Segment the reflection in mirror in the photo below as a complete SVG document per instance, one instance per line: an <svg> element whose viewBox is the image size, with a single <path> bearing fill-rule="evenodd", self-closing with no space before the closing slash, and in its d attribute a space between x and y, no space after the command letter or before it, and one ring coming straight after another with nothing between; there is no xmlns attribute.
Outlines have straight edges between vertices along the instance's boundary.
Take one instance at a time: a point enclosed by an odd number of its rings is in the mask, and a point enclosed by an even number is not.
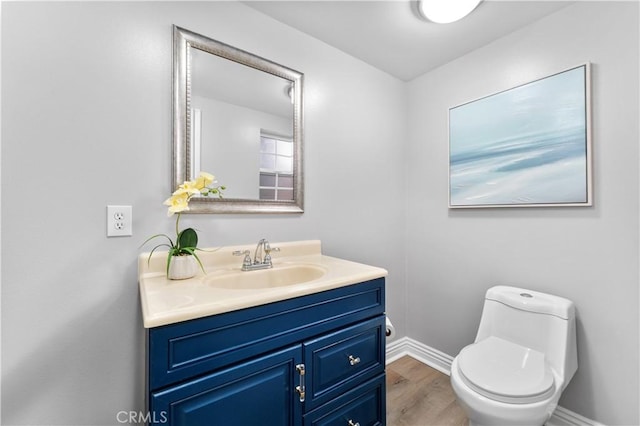
<svg viewBox="0 0 640 426"><path fill-rule="evenodd" d="M238 213L303 212L302 145L302 74L246 52L174 26L174 183L176 187L185 180L195 178L201 170L214 173L227 188L224 199L200 198L192 202L191 213Z"/></svg>
<svg viewBox="0 0 640 426"><path fill-rule="evenodd" d="M228 189L224 195L229 198L283 200L271 191L265 191L263 195L261 180L263 173L271 174L277 178L283 174L291 180L293 172L293 106L289 93L291 82L287 80L196 49L191 49L191 131L190 142L193 154L193 165L190 178L194 179L201 171L213 170L218 175L224 178L224 184ZM293 195L290 190L288 200L292 200Z"/></svg>

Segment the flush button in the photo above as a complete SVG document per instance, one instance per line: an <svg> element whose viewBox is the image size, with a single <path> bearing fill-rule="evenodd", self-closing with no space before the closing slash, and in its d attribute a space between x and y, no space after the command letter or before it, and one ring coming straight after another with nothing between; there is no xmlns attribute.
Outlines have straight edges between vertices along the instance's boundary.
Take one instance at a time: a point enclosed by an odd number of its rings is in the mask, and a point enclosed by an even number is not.
<svg viewBox="0 0 640 426"><path fill-rule="evenodd" d="M533 298L533 296L531 294L527 293L520 293L520 296L527 298Z"/></svg>

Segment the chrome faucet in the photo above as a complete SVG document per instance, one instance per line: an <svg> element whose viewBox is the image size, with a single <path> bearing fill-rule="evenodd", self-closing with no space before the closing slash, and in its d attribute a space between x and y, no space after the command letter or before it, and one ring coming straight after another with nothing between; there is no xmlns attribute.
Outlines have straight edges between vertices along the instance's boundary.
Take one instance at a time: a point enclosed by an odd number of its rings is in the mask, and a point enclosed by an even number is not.
<svg viewBox="0 0 640 426"><path fill-rule="evenodd" d="M272 268L273 267L271 253L280 251L280 249L276 247L272 248L266 239L261 239L258 243L255 249L253 261L251 259L249 250L244 250L234 251L232 255L239 256L244 256L242 267L242 271L248 271Z"/></svg>
<svg viewBox="0 0 640 426"><path fill-rule="evenodd" d="M254 254L253 264L262 264L263 262L262 258L263 254L264 248L265 243L269 244L268 243L266 239L261 239L257 244ZM260 253L260 257L258 257L258 253Z"/></svg>

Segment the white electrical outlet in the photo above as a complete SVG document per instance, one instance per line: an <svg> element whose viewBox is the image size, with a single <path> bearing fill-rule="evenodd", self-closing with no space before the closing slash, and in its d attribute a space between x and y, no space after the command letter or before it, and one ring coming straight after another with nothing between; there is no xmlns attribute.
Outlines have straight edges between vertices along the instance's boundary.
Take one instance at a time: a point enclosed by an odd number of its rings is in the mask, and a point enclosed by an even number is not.
<svg viewBox="0 0 640 426"><path fill-rule="evenodd" d="M107 237L122 236L132 236L132 206L112 205L107 205Z"/></svg>

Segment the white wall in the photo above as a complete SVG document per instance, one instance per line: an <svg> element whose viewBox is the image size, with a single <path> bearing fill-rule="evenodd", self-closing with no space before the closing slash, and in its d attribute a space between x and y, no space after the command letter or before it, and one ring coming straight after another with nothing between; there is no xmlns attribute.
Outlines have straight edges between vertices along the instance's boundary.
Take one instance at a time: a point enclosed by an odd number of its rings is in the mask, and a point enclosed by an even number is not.
<svg viewBox="0 0 640 426"><path fill-rule="evenodd" d="M173 225L162 202L171 192L171 67L172 23L282 63L305 73L306 212L302 215L197 215L182 218L181 223L199 228L204 246L249 243L265 237L274 242L321 238L325 253L388 268L387 309L404 336L404 239L401 231L406 197L402 141L406 139L404 83L236 2L102 2L36 3L2 2L2 274L2 423L16 425L114 425L118 411L142 409L143 336L137 287L136 258L146 237L159 232L172 232ZM134 237L107 239L105 235L106 204L133 204Z"/></svg>
<svg viewBox="0 0 640 426"><path fill-rule="evenodd" d="M498 284L516 285L556 294L573 300L577 305L579 368L559 404L581 415L607 424L638 425L639 309L638 243L639 191L638 184L639 48L638 2L580 2L454 61L409 83L409 146L407 158L409 167L408 250L408 336L453 356L474 340L486 288ZM448 108L588 61L592 61L594 170L595 205L591 208L552 208L447 210L448 147L447 124Z"/></svg>

